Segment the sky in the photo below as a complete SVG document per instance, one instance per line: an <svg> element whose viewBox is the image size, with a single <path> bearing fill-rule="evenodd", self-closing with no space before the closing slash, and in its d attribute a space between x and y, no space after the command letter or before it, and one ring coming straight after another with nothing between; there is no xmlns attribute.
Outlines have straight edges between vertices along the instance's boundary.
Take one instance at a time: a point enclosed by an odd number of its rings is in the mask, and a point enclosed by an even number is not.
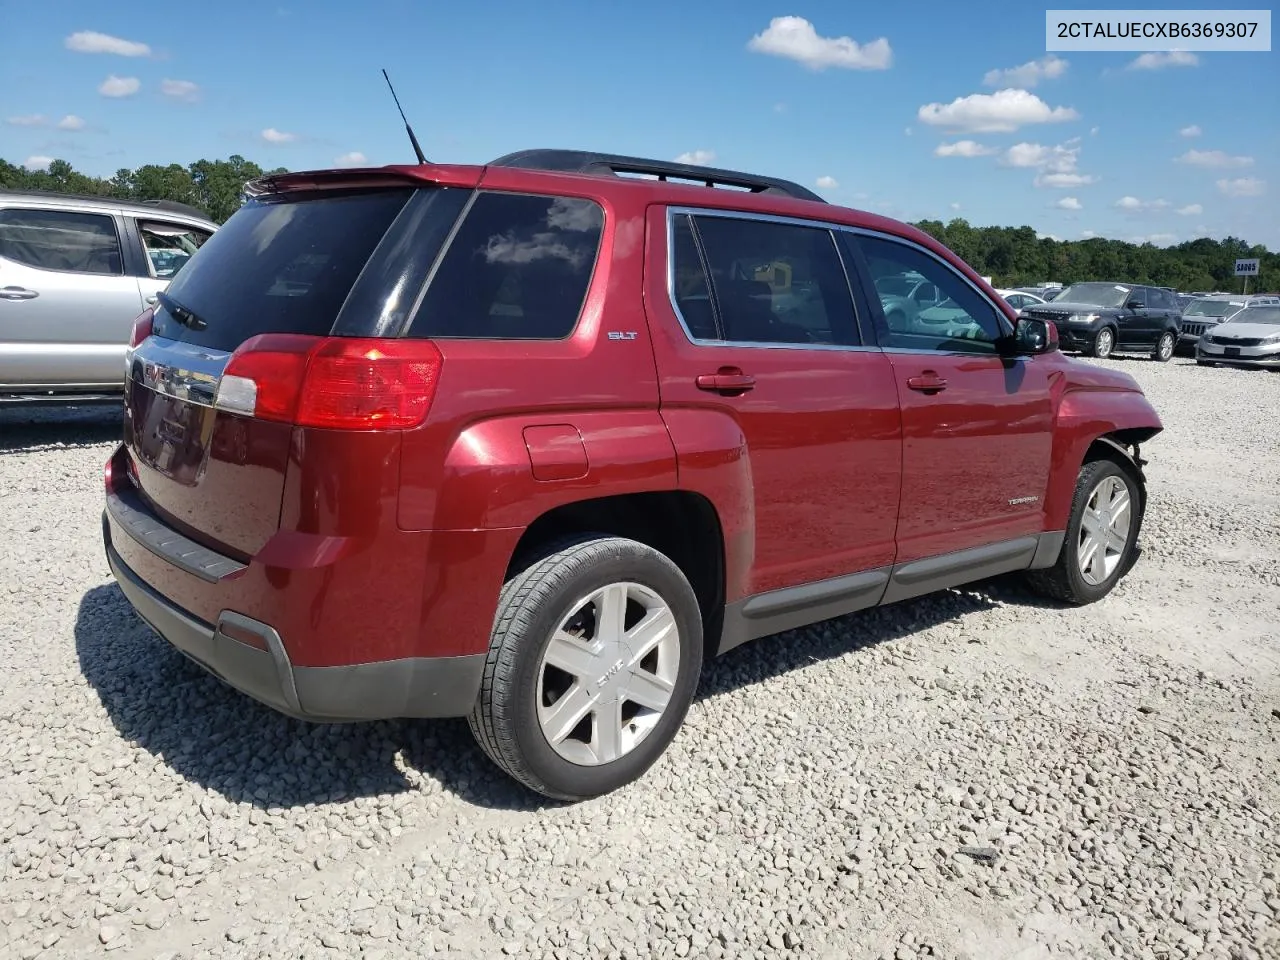
<svg viewBox="0 0 1280 960"><path fill-rule="evenodd" d="M1059 240L1101 236L1165 245L1202 236L1236 236L1280 250L1280 52L1045 53L1045 6L1018 2L855 4L833 0L714 0L628 4L558 0L554 3L273 0L197 5L66 0L45 4L0 0L0 158L34 167L60 157L87 173L110 176L120 167L243 156L268 168L306 169L411 162L412 152L379 70L386 66L429 159L478 164L524 147L565 147L700 162L784 177L814 187L830 201L908 220L965 218L974 225L1028 225Z"/></svg>

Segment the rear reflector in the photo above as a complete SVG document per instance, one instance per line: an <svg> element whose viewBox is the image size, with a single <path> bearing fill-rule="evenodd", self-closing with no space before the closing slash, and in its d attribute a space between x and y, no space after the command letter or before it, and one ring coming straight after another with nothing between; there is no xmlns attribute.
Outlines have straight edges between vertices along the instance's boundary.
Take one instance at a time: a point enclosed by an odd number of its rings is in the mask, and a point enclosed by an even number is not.
<svg viewBox="0 0 1280 960"><path fill-rule="evenodd" d="M234 352L221 377L214 404L220 409L261 419L314 427L363 430L408 428L421 424L430 408L442 363L441 353L431 341L317 337L288 334L262 334L247 341Z"/></svg>

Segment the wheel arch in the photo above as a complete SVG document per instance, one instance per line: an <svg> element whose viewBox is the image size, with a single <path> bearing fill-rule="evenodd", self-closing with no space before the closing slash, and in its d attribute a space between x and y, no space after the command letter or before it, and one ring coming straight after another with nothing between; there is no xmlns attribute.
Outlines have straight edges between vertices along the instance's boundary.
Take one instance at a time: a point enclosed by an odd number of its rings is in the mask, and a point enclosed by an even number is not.
<svg viewBox="0 0 1280 960"><path fill-rule="evenodd" d="M615 495L569 502L544 511L525 528L509 558L505 579L568 542L589 533L621 537L643 543L666 555L684 574L692 586L702 614L705 655L713 658L719 646L725 600L725 535L716 506L704 495L683 489Z"/></svg>

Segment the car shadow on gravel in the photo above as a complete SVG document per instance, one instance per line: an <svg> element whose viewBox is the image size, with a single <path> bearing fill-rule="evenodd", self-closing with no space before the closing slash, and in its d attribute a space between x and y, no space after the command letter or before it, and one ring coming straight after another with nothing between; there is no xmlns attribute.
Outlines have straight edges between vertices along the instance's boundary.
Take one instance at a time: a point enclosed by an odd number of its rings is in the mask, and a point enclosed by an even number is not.
<svg viewBox="0 0 1280 960"><path fill-rule="evenodd" d="M57 449L98 445L119 439L122 433L122 416L119 404L47 407L0 406L0 455L7 455Z"/></svg>
<svg viewBox="0 0 1280 960"><path fill-rule="evenodd" d="M528 811L555 805L512 781L483 756L463 720L407 720L349 724L312 724L285 717L227 686L184 657L143 623L114 583L92 588L81 600L75 625L75 644L81 670L122 738L148 751L185 778L234 802L247 802L262 808L290 808L419 790L418 779L432 780L463 801L487 808Z"/></svg>
<svg viewBox="0 0 1280 960"><path fill-rule="evenodd" d="M1028 592L1016 577L1002 577L844 616L812 626L749 642L710 662L704 672L696 699L703 700L754 685L801 668L902 639L962 617L1003 605L1052 605Z"/></svg>
<svg viewBox="0 0 1280 960"><path fill-rule="evenodd" d="M81 600L75 627L75 643L81 669L121 737L150 752L182 776L234 802L247 802L263 808L288 808L417 790L416 776L436 781L444 791L478 807L530 811L558 805L522 788L491 764L474 742L464 720L405 720L350 724L313 724L288 718L231 689L180 654L142 622L114 582L90 589ZM1002 604L1044 603L1026 591L1015 578L1000 578L856 614L749 643L705 665L697 699L715 697L817 663L904 638L921 631Z"/></svg>

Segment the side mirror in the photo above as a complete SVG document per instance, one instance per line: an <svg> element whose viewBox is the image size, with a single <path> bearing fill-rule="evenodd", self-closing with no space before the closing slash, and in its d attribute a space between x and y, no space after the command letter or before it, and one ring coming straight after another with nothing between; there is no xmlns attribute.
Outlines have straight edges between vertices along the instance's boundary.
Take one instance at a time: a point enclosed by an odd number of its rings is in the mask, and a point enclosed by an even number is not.
<svg viewBox="0 0 1280 960"><path fill-rule="evenodd" d="M1134 310L1146 309L1146 305L1145 301L1138 299L1131 299L1125 305L1127 309Z"/></svg>
<svg viewBox="0 0 1280 960"><path fill-rule="evenodd" d="M1016 356L1032 356L1056 352L1059 348L1059 338L1056 326L1052 321L1023 317L1019 317L1015 332L1010 339L1011 353Z"/></svg>

